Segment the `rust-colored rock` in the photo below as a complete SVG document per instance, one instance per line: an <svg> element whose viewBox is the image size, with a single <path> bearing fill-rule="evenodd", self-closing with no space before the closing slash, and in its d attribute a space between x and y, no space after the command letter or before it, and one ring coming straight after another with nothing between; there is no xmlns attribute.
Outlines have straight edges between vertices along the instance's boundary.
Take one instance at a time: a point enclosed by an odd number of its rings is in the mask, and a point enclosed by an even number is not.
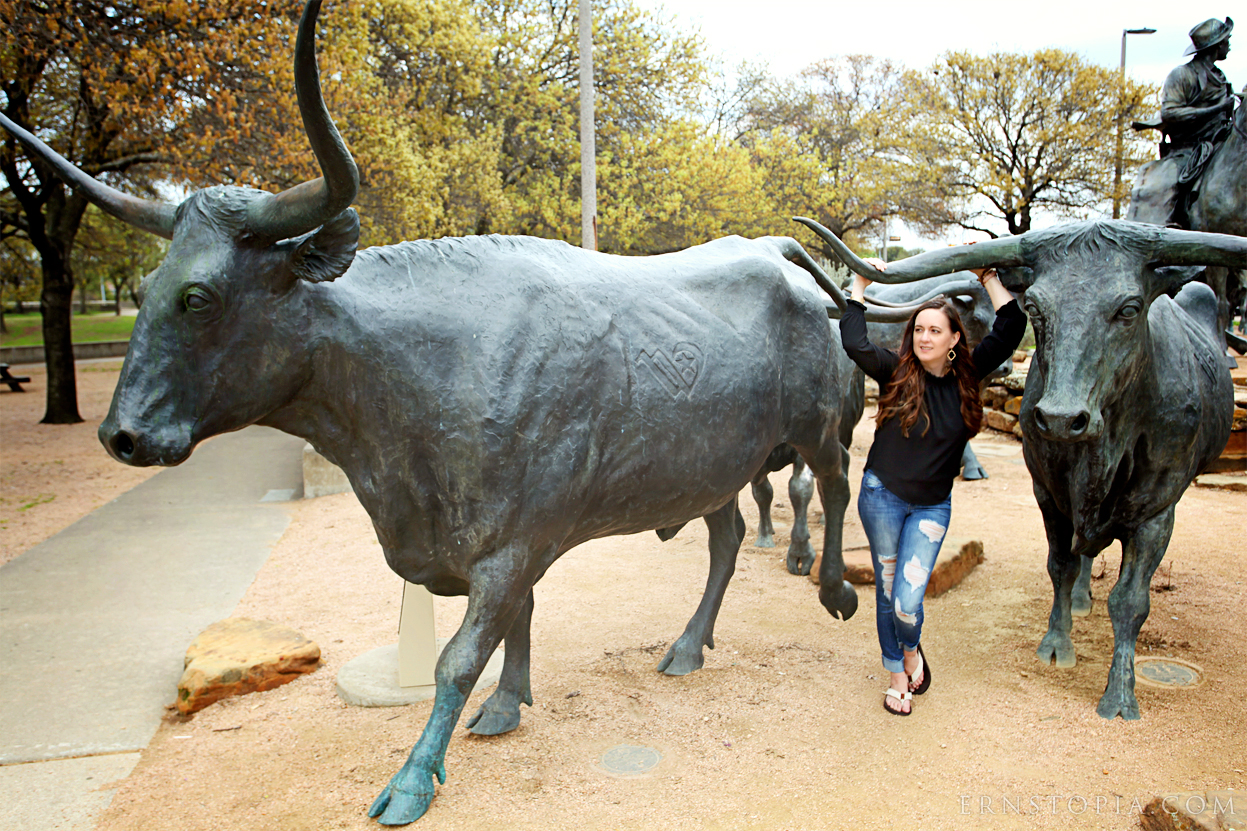
<svg viewBox="0 0 1247 831"><path fill-rule="evenodd" d="M317 668L320 657L319 646L291 628L269 622L240 618L230 618L211 625L195 639L187 650L184 672L178 686L177 707L182 714L194 713L223 698L272 689Z"/></svg>
<svg viewBox="0 0 1247 831"><path fill-rule="evenodd" d="M998 410L985 408L983 412L983 419L985 425L1001 432L1012 432L1014 425L1017 424L1017 417Z"/></svg>
<svg viewBox="0 0 1247 831"><path fill-rule="evenodd" d="M947 591L961 582L984 558L982 543L978 541L970 541L961 544L958 553L952 557L944 557L938 560L927 587L924 597L935 597ZM845 550L842 555L845 562L844 580L859 585L874 585L874 572L869 549L854 548ZM819 583L818 573L822 556L818 553L808 578L815 584ZM946 540L945 547L954 541Z"/></svg>
<svg viewBox="0 0 1247 831"><path fill-rule="evenodd" d="M1022 396L1013 396L1005 401L1003 407L1003 411L1008 414L1016 416L1019 414L1022 401Z"/></svg>
<svg viewBox="0 0 1247 831"><path fill-rule="evenodd" d="M1209 473L1240 472L1247 471L1247 431L1237 430L1231 432L1226 446L1219 457L1208 465L1204 472Z"/></svg>
<svg viewBox="0 0 1247 831"><path fill-rule="evenodd" d="M1210 791L1206 793L1186 792L1163 794L1155 797L1143 810L1140 816L1140 826L1146 831L1238 831L1247 815L1243 810L1246 806L1238 802L1247 800L1247 794L1234 791Z"/></svg>

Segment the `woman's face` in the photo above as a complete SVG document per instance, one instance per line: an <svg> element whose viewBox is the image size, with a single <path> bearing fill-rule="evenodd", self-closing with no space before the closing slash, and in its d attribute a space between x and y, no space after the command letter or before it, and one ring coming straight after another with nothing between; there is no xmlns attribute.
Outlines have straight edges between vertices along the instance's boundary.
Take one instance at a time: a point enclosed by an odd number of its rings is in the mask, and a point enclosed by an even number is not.
<svg viewBox="0 0 1247 831"><path fill-rule="evenodd" d="M943 375L947 368L949 351L960 341L960 334L952 331L947 315L941 309L926 309L919 313L915 320L913 331L913 346L915 355L927 371L935 375Z"/></svg>

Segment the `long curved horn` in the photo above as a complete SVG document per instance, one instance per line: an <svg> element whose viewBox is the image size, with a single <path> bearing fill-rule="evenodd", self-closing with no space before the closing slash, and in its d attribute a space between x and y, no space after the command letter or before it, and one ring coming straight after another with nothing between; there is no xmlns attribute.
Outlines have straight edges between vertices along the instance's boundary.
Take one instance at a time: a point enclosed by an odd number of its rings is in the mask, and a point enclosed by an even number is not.
<svg viewBox="0 0 1247 831"><path fill-rule="evenodd" d="M322 95L315 49L315 25L322 0L309 0L302 15L296 40L294 64L296 92L305 129L323 174L321 178L302 183L279 194L266 196L251 203L248 212L248 228L259 237L277 240L301 235L321 225L350 206L358 190L359 179L357 167L327 109Z"/></svg>
<svg viewBox="0 0 1247 831"><path fill-rule="evenodd" d="M847 302L841 289L823 270L795 239L784 237L776 238L781 245L781 252L785 258L799 265L811 274L817 285L831 297L834 305L830 307L839 310L846 308Z"/></svg>
<svg viewBox="0 0 1247 831"><path fill-rule="evenodd" d="M906 309L911 311L931 300L941 296L972 295L983 290L977 279L963 279L948 282L936 288L919 298L905 303L894 303L866 296L867 303L879 308Z"/></svg>
<svg viewBox="0 0 1247 831"><path fill-rule="evenodd" d="M1237 268L1247 267L1247 238L1225 234L1189 231L1169 228L1159 228L1157 234L1157 248L1153 263L1159 265L1189 265L1222 266Z"/></svg>
<svg viewBox="0 0 1247 831"><path fill-rule="evenodd" d="M47 163L60 178L72 187L80 191L90 201L109 214L139 228L168 239L173 237L175 207L168 204L144 199L123 193L101 182L82 171L36 137L0 113L0 124L17 138L35 156Z"/></svg>
<svg viewBox="0 0 1247 831"><path fill-rule="evenodd" d="M949 291L937 290L928 294L919 302L907 306L876 305L868 299L866 304L865 319L869 322L880 322L887 323L904 322L927 301L943 294L951 295L966 293L959 290L955 284L949 284ZM839 319L842 315L842 311L831 300L823 300L829 319Z"/></svg>
<svg viewBox="0 0 1247 831"><path fill-rule="evenodd" d="M803 217L792 217L796 221L802 223L819 235L837 254L849 269L876 282L890 284L905 283L974 268L1026 265L1020 237L1007 237L961 246L953 246L928 252L890 263L886 271L880 271L861 259L830 231L814 220Z"/></svg>
<svg viewBox="0 0 1247 831"><path fill-rule="evenodd" d="M819 287L831 297L823 302L829 318L838 320L847 306L847 300L843 292L796 240L785 237L774 238L780 244L782 253L785 258L799 265L809 272ZM944 284L918 300L902 306L887 303L879 304L869 298L866 299L866 319L870 322L904 322L923 303L937 296L968 293L973 291L978 281L960 280Z"/></svg>

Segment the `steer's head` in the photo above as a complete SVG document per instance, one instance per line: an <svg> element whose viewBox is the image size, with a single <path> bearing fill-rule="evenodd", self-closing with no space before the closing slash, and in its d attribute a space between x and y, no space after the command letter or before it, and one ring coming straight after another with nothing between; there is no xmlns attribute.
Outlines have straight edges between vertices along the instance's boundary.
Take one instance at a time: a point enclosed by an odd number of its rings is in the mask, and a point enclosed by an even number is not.
<svg viewBox="0 0 1247 831"><path fill-rule="evenodd" d="M1180 287L1173 277L1155 270L1168 260L1156 227L1129 223L1090 222L1037 232L1026 242L1026 257L1033 274L1021 305L1031 319L1037 343L1032 365L1043 388L1029 391L1035 429L1046 438L1062 441L1093 439L1103 434L1105 405L1129 387L1134 376L1150 362L1151 350L1147 312L1156 296Z"/></svg>
<svg viewBox="0 0 1247 831"><path fill-rule="evenodd" d="M134 465L179 464L203 438L253 423L292 395L304 378L307 351L294 299L301 281L319 282L339 277L352 262L358 237L358 219L349 206L359 187L356 167L325 107L321 94L315 55L314 34L320 0L310 0L301 19L295 50L295 81L303 122L324 176L277 194L236 187L217 187L196 192L177 207L125 195L83 173L30 134L0 114L0 124L105 212L172 241L162 265L143 281L144 300L109 413L99 430L100 440L116 459Z"/></svg>
<svg viewBox="0 0 1247 831"><path fill-rule="evenodd" d="M1076 442L1097 437L1103 427L1103 410L1109 399L1150 357L1147 316L1150 305L1159 294L1176 290L1185 277L1162 266L1247 266L1247 239L1235 236L1185 231L1126 221L1104 220L1064 225L1016 236L929 252L891 264L882 272L858 258L826 229L803 220L834 246L849 268L874 280L891 283L910 282L963 269L1012 267L1029 270L1021 302L1031 319L1036 339L1035 367L1043 385L1039 392L1028 387L1028 400L1038 393L1033 409L1034 427L1047 439Z"/></svg>

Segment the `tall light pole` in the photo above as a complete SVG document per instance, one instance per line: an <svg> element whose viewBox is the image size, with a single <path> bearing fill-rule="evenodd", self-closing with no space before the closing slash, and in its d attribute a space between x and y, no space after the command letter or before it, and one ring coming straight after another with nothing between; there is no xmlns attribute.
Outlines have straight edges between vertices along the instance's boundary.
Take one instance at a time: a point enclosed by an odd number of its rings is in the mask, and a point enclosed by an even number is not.
<svg viewBox="0 0 1247 831"><path fill-rule="evenodd" d="M580 104L580 129L582 174L581 191L582 247L591 250L597 249L595 142L593 65L592 58L592 23L591 0L579 0Z"/></svg>
<svg viewBox="0 0 1247 831"><path fill-rule="evenodd" d="M1137 29L1123 29L1121 40L1121 49L1119 75L1118 106L1116 121L1116 146L1112 217L1116 219L1120 218L1121 198L1121 185L1123 173L1123 119L1127 36L1131 34L1140 34L1147 35L1157 32L1151 28L1139 28Z"/></svg>

